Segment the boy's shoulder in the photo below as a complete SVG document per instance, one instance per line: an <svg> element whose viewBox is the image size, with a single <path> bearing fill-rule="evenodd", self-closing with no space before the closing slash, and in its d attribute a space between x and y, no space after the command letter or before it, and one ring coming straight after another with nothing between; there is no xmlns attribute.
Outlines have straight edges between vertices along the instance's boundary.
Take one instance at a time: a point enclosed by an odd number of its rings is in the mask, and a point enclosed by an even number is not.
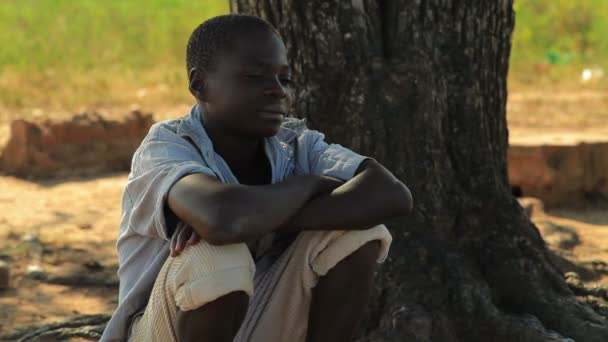
<svg viewBox="0 0 608 342"><path fill-rule="evenodd" d="M165 136L177 136L178 134L179 128L182 123L187 116L183 116L183 117L171 119L160 121L156 123L151 126L146 138L151 139L160 139Z"/></svg>
<svg viewBox="0 0 608 342"><path fill-rule="evenodd" d="M189 114L181 117L160 121L152 125L140 144L140 148L145 145L152 142L159 143L170 143L174 144L176 143L182 145L191 143L185 137L193 138L196 134L196 128L191 127Z"/></svg>

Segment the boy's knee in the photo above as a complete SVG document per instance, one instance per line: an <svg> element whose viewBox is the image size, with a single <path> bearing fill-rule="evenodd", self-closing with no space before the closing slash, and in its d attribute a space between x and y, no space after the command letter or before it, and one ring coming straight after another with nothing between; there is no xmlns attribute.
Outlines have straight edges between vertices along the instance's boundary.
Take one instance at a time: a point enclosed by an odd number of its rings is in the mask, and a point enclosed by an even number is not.
<svg viewBox="0 0 608 342"><path fill-rule="evenodd" d="M348 259L347 263L365 264L375 268L377 263L382 262L386 259L392 240L390 233L383 224L366 230L337 231L311 231L301 232L294 244L295 251L295 258L302 260L306 271L302 273L304 286L310 288L315 286L319 278L324 276L340 262Z"/></svg>
<svg viewBox="0 0 608 342"><path fill-rule="evenodd" d="M344 259L342 262L348 265L352 269L361 271L365 271L376 268L378 263L377 262L381 248L381 244L379 240L374 240L366 243Z"/></svg>
<svg viewBox="0 0 608 342"><path fill-rule="evenodd" d="M229 293L241 291L250 296L253 296L253 281L255 270L255 264L246 244L235 244L218 246L209 244L203 240L197 244L186 248L178 257L172 258L168 276L170 285L173 289L176 302L179 308L184 311L196 309Z"/></svg>
<svg viewBox="0 0 608 342"><path fill-rule="evenodd" d="M311 256L311 265L314 271L320 276L324 275L339 262L346 259L352 260L353 263L369 263L374 264L378 262L382 262L386 259L392 239L391 235L384 225L379 225L367 230L340 231L330 232L322 239L323 243L318 247L314 248Z"/></svg>
<svg viewBox="0 0 608 342"><path fill-rule="evenodd" d="M363 261L371 260L376 262L379 254L381 245L379 240L371 240L366 243L354 252L351 256L355 259Z"/></svg>

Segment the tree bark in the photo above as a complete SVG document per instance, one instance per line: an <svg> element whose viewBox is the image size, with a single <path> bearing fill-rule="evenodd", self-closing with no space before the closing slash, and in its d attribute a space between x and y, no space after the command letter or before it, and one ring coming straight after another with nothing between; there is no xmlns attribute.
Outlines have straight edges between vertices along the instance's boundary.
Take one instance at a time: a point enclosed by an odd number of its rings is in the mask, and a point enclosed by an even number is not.
<svg viewBox="0 0 608 342"><path fill-rule="evenodd" d="M354 0L350 1L232 0L231 7L234 12L260 15L277 27L285 40L295 75L296 91L294 115L307 118L311 126L326 133L330 139L376 159L390 169L413 190L416 212L408 218L389 224L395 238L390 259L378 275L378 285L368 321L362 329L359 341L571 341L608 341L608 321L578 300L565 282L561 271L551 263L541 236L511 194L507 179L507 161L506 82L514 19L512 0L475 1L443 0Z"/></svg>

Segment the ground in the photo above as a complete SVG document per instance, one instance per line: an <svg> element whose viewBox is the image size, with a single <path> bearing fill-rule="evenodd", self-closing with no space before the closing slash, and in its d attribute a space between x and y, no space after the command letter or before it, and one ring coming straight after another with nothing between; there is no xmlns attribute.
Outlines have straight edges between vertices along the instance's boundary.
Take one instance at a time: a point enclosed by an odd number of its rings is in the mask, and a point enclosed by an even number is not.
<svg viewBox="0 0 608 342"><path fill-rule="evenodd" d="M117 291L115 274L117 262L115 244L120 217L121 194L127 175L123 173L83 179L64 179L52 182L26 180L0 175L0 258L10 264L11 288L0 292L0 335L28 325L53 322L75 314L111 312L117 303ZM549 141L598 140L608 132L608 93L584 90L575 92L558 93L537 91L511 92L509 96L509 124L511 141L525 141L529 143L541 143ZM585 271L584 282L608 285L608 205L600 203L573 208L547 209L547 216L534 217L542 231L548 235L556 232L550 227L565 227L576 236L575 241L558 246L561 240L555 242L555 235L551 236L554 250L576 269ZM36 279L37 270L44 272L47 278L67 282L70 275L83 274L91 279L109 283L105 286L59 285ZM7 138L8 116L0 116L0 143ZM185 105L155 118L161 119L185 112L189 108Z"/></svg>
<svg viewBox="0 0 608 342"><path fill-rule="evenodd" d="M571 143L575 141L606 141L608 130L608 92L604 90L590 89L584 89L577 90L558 90L554 91L538 90L510 91L508 95L508 118L510 142L536 144L549 142L554 143Z"/></svg>

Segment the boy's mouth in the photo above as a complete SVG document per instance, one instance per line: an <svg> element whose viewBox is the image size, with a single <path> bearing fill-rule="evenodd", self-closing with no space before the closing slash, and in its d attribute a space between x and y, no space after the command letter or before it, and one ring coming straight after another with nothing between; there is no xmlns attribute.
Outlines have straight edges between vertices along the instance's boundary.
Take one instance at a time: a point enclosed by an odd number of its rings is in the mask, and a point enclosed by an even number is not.
<svg viewBox="0 0 608 342"><path fill-rule="evenodd" d="M283 111L275 109L263 109L257 111L261 118L265 119L276 120L280 120L282 121L285 117L285 115Z"/></svg>

